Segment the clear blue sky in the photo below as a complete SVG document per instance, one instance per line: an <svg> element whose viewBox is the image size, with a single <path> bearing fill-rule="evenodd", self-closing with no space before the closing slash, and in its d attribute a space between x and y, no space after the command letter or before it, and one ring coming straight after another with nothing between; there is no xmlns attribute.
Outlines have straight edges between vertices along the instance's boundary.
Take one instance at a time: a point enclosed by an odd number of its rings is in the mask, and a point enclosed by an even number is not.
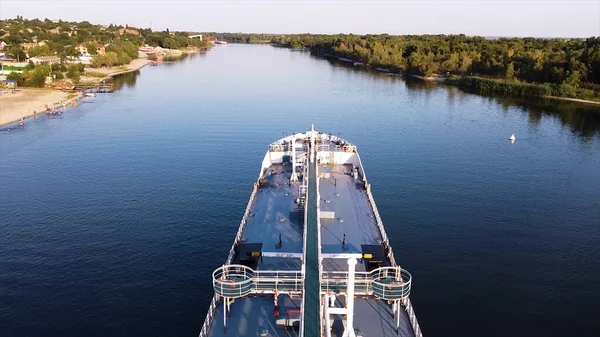
<svg viewBox="0 0 600 337"><path fill-rule="evenodd" d="M544 0L540 1L512 0L497 1L487 0L455 1L402 1L398 0L378 1L290 1L286 0L274 1L193 1L145 0L129 1L73 0L54 1L0 0L0 18L12 18L20 14L26 18L57 19L72 21L88 21L98 24L125 24L157 30L165 29L191 31L292 33L332 33L447 34L459 34L490 36L579 37L600 36L600 0Z"/></svg>

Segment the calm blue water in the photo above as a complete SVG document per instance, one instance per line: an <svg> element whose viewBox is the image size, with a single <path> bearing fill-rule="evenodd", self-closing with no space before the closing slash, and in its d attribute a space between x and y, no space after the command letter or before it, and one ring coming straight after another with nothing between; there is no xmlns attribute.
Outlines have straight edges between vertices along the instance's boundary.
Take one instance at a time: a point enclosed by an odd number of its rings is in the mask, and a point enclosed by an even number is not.
<svg viewBox="0 0 600 337"><path fill-rule="evenodd" d="M465 93L458 89L355 71L302 53L262 46L229 45L173 64L143 68L139 74L123 77L120 91L96 97L56 118L41 117L26 121L26 129L0 133L0 336L198 336L212 294L210 273L225 260L268 144L290 132L307 130L313 121L318 130L336 133L357 144L398 261L413 274L413 301L425 336L598 336L600 323L600 113L587 106L554 102L491 98ZM514 132L518 139L512 146L506 139Z"/></svg>

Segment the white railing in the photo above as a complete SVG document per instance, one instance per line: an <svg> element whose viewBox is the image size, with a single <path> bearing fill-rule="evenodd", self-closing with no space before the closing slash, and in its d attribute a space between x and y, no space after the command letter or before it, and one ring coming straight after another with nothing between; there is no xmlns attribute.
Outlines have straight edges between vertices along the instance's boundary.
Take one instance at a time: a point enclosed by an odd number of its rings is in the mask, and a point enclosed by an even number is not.
<svg viewBox="0 0 600 337"><path fill-rule="evenodd" d="M208 337L211 325L217 310L218 295L215 294L212 299L208 312L204 321L204 323L201 330L199 334L199 337Z"/></svg>
<svg viewBox="0 0 600 337"><path fill-rule="evenodd" d="M394 256L393 251L386 233L379 213L370 189L370 184L365 182L367 185L367 195L373 211L376 221L378 227L385 247L387 247L388 251L387 257L388 257L390 261L392 266L396 266L396 262Z"/></svg>
<svg viewBox="0 0 600 337"><path fill-rule="evenodd" d="M305 192L306 194L304 214L303 247L303 253L302 274L305 275L305 269L306 253L307 226L308 212L308 184L308 180L310 176L310 169L309 160L310 154L306 156L305 165L305 171L303 175L303 187L305 187ZM303 296L301 304L300 320L299 337L304 337L303 331L304 311L305 294L303 291Z"/></svg>
<svg viewBox="0 0 600 337"><path fill-rule="evenodd" d="M359 164L361 170L363 175L363 179L367 192L368 198L374 213L378 227L382 236L382 239L385 245L388 249L388 257L392 266L397 266L391 245L390 246L389 240L386 233L380 216L372 194L371 192L370 185L367 181L365 172L359 155L357 151L356 153ZM418 322L411 302L409 296L404 300L405 302L406 308L413 331L416 337L422 337L422 333Z"/></svg>
<svg viewBox="0 0 600 337"><path fill-rule="evenodd" d="M231 248L227 259L226 264L230 264L233 259L235 255L235 247L241 239L243 231L247 222L247 218L249 217L253 203L254 203L258 189L258 183L255 182L253 188L252 192L243 217L241 221L233 244ZM214 294L213 298L202 327L199 337L207 337L210 330L211 325L217 310L217 303L219 300L219 295Z"/></svg>
<svg viewBox="0 0 600 337"><path fill-rule="evenodd" d="M389 239L387 235L381 218L379 213L371 191L370 185L367 180L364 168L358 152L356 152L358 163L359 168L363 177L363 180L368 198L370 204L374 214L378 228L382 237L383 242L384 246L388 248L388 254L387 256L390 261L392 266L397 266L395 259L392 248L390 244Z"/></svg>
<svg viewBox="0 0 600 337"><path fill-rule="evenodd" d="M302 271L277 270L254 270L244 265L230 264L217 268L213 273L213 289L218 295L229 298L234 298L243 297L252 293L272 293L276 292L283 293L298 293L302 291L303 283L303 275Z"/></svg>
<svg viewBox="0 0 600 337"><path fill-rule="evenodd" d="M413 329L413 330L415 337L423 337L423 335L417 320L410 298L407 297L404 302L408 316L409 316L409 320Z"/></svg>
<svg viewBox="0 0 600 337"><path fill-rule="evenodd" d="M320 144L322 145L318 145L318 152L329 152L330 150L330 145L328 144Z"/></svg>
<svg viewBox="0 0 600 337"><path fill-rule="evenodd" d="M227 259L226 264L230 264L233 259L235 255L235 248L242 236L243 231L247 222L247 220L250 215L252 206L253 206L258 190L258 183L254 182L254 187L245 211L241 221L233 244L231 248Z"/></svg>
<svg viewBox="0 0 600 337"><path fill-rule="evenodd" d="M255 275L253 279L254 283L254 291L260 293L269 293L277 291L279 293L298 293L302 291L303 287L303 275L302 271L282 271L263 270L259 271L255 271Z"/></svg>
<svg viewBox="0 0 600 337"><path fill-rule="evenodd" d="M382 267L369 272L355 272L355 293L362 295L374 295L380 298L387 299L395 299L408 298L411 286L411 275L405 270L399 267ZM322 272L321 291L326 293L331 292L342 292L346 291L348 284L348 272L342 271Z"/></svg>
<svg viewBox="0 0 600 337"><path fill-rule="evenodd" d="M321 292L327 293L331 292L335 292L344 291L347 289L348 277L348 271L327 271L322 273L321 284ZM370 274L369 272L355 272L355 293L361 295L368 295L371 281Z"/></svg>

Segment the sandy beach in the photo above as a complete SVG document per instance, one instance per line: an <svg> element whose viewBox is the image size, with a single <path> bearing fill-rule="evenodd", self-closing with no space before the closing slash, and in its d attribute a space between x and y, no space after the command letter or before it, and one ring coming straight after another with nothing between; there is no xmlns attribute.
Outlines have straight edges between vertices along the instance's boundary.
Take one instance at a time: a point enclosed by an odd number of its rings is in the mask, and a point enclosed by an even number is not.
<svg viewBox="0 0 600 337"><path fill-rule="evenodd" d="M51 107L63 104L68 104L75 99L78 99L83 94L75 92L65 92L57 90L47 89L19 88L14 94L9 90L2 90L0 96L0 126L4 126L10 124L15 123L27 118L34 116L34 111L38 114L42 113L47 107ZM90 72L97 74L106 75L103 77L81 77L81 82L92 82L96 83L108 79L113 76L138 70L152 62L147 59L136 59L126 66L115 67L99 69L95 68L88 68ZM73 94L78 95L73 98Z"/></svg>
<svg viewBox="0 0 600 337"><path fill-rule="evenodd" d="M48 89L40 89L20 88L14 93L7 90L3 90L0 95L0 126L2 126L20 121L23 118L27 118L34 115L34 111L38 114L43 113L46 107L51 107L71 100L75 98L68 99L69 95L73 96L73 93L59 91Z"/></svg>

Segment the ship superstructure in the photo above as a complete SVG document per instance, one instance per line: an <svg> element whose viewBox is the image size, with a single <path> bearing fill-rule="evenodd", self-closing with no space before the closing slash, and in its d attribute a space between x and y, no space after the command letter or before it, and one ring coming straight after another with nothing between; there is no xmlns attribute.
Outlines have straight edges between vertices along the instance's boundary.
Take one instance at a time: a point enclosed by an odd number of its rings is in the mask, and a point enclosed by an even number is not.
<svg viewBox="0 0 600 337"><path fill-rule="evenodd" d="M213 286L215 293L199 337L238 336L262 336L349 337L422 336L409 296L412 283L411 274L397 264L374 200L356 146L337 136L316 131L314 127L307 132L290 135L271 144L264 158L247 207L225 264L213 271Z"/></svg>

